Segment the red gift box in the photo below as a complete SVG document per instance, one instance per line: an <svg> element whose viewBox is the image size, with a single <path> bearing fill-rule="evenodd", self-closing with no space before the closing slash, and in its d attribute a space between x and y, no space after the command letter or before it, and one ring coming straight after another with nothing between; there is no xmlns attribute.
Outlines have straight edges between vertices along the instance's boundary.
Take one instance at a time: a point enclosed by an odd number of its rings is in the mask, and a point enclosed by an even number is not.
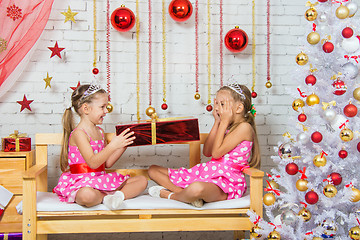
<svg viewBox="0 0 360 240"><path fill-rule="evenodd" d="M158 144L171 143L191 141L198 141L200 138L198 119L171 118L167 118L163 119L157 119L150 121L143 121L135 122L127 124L116 125L116 134L118 135L129 127L131 131L134 131L134 135L136 138L131 146L151 145Z"/></svg>
<svg viewBox="0 0 360 240"><path fill-rule="evenodd" d="M26 138L26 134L19 134L17 130L13 132L15 133L14 134L10 134L8 137L2 138L2 150L5 152L10 152L27 151L31 151L31 138L27 137Z"/></svg>
<svg viewBox="0 0 360 240"><path fill-rule="evenodd" d="M21 240L22 238L22 233L0 233L0 240Z"/></svg>

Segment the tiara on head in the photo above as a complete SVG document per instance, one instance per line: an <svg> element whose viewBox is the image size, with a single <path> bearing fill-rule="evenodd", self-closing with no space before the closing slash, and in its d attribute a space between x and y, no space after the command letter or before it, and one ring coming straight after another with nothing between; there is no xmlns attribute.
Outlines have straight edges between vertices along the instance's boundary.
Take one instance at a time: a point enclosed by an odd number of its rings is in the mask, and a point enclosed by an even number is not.
<svg viewBox="0 0 360 240"><path fill-rule="evenodd" d="M245 94L244 94L242 89L241 89L240 85L236 84L230 84L226 86L228 87L234 91L239 94L242 99L245 100L246 98Z"/></svg>
<svg viewBox="0 0 360 240"><path fill-rule="evenodd" d="M99 85L95 85L91 84L88 88L83 94L80 100L81 101L82 101L88 97L89 96L97 92L102 89Z"/></svg>

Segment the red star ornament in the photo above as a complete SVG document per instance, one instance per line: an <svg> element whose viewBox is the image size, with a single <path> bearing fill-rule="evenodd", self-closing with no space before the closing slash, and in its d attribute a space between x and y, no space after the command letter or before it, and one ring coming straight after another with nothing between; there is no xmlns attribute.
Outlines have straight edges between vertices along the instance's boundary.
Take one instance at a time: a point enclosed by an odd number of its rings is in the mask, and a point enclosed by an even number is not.
<svg viewBox="0 0 360 240"><path fill-rule="evenodd" d="M69 87L74 91L80 86L80 82L79 80L76 87Z"/></svg>
<svg viewBox="0 0 360 240"><path fill-rule="evenodd" d="M58 45L57 40L54 47L48 47L48 50L49 48L52 52L51 56L49 57L51 58L56 55L60 58L61 58L61 56L60 52L66 48L59 48Z"/></svg>
<svg viewBox="0 0 360 240"><path fill-rule="evenodd" d="M21 101L17 101L17 104L18 102L21 106L21 108L20 112L21 112L26 108L31 111L32 111L30 107L30 104L35 100L27 100L26 96L25 95L24 93L23 100Z"/></svg>

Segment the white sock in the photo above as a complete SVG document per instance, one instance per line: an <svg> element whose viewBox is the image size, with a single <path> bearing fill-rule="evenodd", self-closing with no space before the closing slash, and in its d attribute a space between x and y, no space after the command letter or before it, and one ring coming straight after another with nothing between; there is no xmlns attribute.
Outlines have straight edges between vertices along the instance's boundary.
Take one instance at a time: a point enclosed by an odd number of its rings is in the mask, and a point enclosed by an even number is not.
<svg viewBox="0 0 360 240"><path fill-rule="evenodd" d="M125 198L125 196L123 192L121 191L117 191L112 195L106 195L103 199L103 204L108 208L111 210L115 210L120 209L123 202Z"/></svg>

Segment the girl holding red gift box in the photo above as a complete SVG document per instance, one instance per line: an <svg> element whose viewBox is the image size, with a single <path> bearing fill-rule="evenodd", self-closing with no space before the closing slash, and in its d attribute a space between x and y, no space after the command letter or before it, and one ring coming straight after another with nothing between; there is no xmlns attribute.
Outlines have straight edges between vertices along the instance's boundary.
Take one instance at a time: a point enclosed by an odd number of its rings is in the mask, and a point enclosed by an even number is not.
<svg viewBox="0 0 360 240"><path fill-rule="evenodd" d="M196 207L202 207L204 202L211 202L229 199L239 198L246 192L247 186L243 171L244 168L260 166L260 155L254 118L256 112L251 102L251 94L249 90L246 86L237 84L232 84L219 89L216 96L213 114L215 121L213 126L205 142L203 150L203 154L208 157L212 156L212 159L206 163L201 163L189 169L184 168L174 169L153 165L149 169L148 173L151 178L161 186L150 187L149 191L150 196L172 199L192 204Z"/></svg>
<svg viewBox="0 0 360 240"><path fill-rule="evenodd" d="M126 149L128 145L132 144L134 139L133 132L127 129L117 136L114 136L111 142L107 145L104 136L104 130L96 125L103 124L103 119L108 112L106 107L108 103L108 95L105 90L95 85L81 85L73 92L71 97L72 105L75 111L80 117L80 122L74 129L73 118L73 114L71 107L65 110L63 117L63 126L64 130L63 139L63 143L60 160L60 165L63 172L59 180L58 184L53 191L58 194L61 201L68 202L75 202L82 206L90 207L102 203L111 210L120 209L122 202L126 199L135 197L145 190L147 183L147 179L142 176L131 177L125 176L115 172L106 174L105 169L113 166Z"/></svg>

